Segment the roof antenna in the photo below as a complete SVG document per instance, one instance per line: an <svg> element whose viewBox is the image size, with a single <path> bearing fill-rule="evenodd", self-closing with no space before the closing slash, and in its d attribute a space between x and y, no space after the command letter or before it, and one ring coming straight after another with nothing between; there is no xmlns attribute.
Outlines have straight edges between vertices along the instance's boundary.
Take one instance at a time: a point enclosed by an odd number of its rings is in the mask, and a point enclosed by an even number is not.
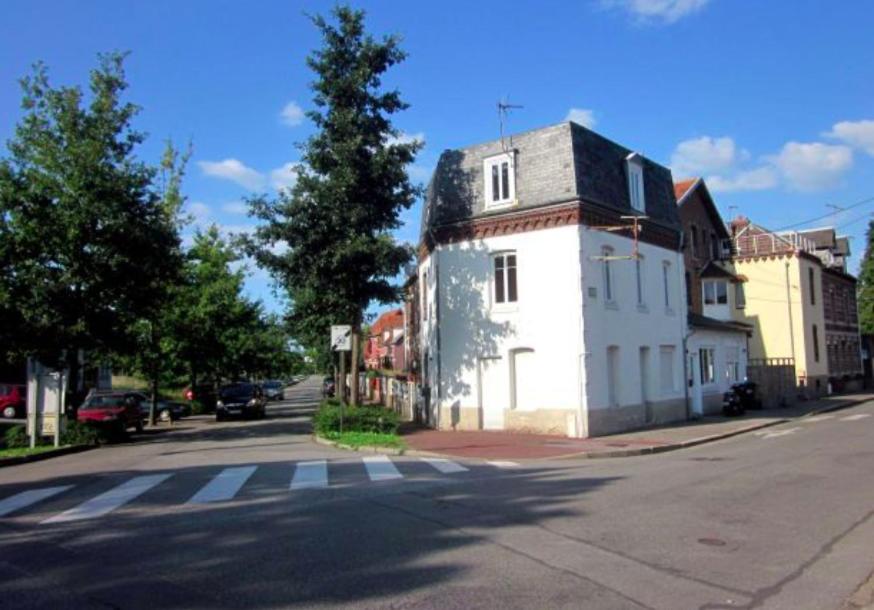
<svg viewBox="0 0 874 610"><path fill-rule="evenodd" d="M507 148L504 142L504 123L511 109L520 109L524 106L518 105L510 104L505 96L502 100L497 103L497 106L499 118L500 132L501 146L503 151L507 153Z"/></svg>

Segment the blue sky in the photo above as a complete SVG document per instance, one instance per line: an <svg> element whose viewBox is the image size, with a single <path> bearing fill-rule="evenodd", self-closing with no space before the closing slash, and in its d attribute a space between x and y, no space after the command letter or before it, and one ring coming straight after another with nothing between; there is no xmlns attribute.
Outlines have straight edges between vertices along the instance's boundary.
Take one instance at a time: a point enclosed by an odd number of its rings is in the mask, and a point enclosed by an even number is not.
<svg viewBox="0 0 874 610"><path fill-rule="evenodd" d="M617 141L673 168L675 176L705 175L724 216L736 211L776 229L829 213L826 203L844 206L874 196L874 36L874 7L866 0L620 0L447 2L362 2L371 32L400 34L409 59L390 73L385 82L400 89L412 107L396 119L397 127L427 143L410 175L424 182L442 150L497 138L496 102L503 97L523 106L509 117L509 131L521 131L574 118ZM47 61L54 84L84 83L99 51L128 50L129 98L144 107L136 125L151 135L140 156L157 161L164 139L193 140L194 154L185 186L190 211L202 225L214 221L231 232L252 226L239 201L249 193L287 184L292 175L286 170L299 158L295 145L311 132L298 110L311 108L305 57L320 41L304 13L329 12L333 2L126 1L5 1L0 32L0 139L7 141L20 114L17 81L37 58ZM873 202L834 216L841 230L853 236L854 270L864 246L865 221L874 209ZM247 289L271 309L280 307L263 272L253 270ZM414 241L418 235L418 204L406 217L398 238ZM832 223L830 218L807 226Z"/></svg>

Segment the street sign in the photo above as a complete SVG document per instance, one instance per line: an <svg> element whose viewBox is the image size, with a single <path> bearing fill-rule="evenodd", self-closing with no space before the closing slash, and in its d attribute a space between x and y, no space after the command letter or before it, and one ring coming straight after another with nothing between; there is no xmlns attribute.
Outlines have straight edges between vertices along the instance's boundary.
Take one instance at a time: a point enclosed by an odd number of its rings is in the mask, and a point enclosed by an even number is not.
<svg viewBox="0 0 874 610"><path fill-rule="evenodd" d="M331 351L351 351L351 335L352 327L349 325L331 325Z"/></svg>

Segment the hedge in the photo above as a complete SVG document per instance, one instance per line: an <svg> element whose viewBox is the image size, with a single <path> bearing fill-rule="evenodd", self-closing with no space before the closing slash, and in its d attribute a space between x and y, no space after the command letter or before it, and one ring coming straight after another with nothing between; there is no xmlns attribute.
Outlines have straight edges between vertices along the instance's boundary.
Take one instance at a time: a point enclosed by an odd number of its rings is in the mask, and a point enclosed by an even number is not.
<svg viewBox="0 0 874 610"><path fill-rule="evenodd" d="M398 414L391 410L378 406L346 406L343 412L343 432L368 432L386 434L396 434L399 426ZM313 425L316 433L325 436L340 432L341 406L337 399L327 399L321 403L313 418Z"/></svg>

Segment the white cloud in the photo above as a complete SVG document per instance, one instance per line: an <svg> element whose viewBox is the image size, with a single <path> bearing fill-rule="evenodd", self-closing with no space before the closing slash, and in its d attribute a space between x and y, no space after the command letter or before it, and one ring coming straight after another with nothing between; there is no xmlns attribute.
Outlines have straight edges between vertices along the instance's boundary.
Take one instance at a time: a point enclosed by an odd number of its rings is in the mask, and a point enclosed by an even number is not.
<svg viewBox="0 0 874 610"><path fill-rule="evenodd" d="M868 154L874 156L874 120L863 120L859 121L843 121L835 124L830 132L823 134L824 136L839 140L850 146L864 150Z"/></svg>
<svg viewBox="0 0 874 610"><path fill-rule="evenodd" d="M565 121L571 121L583 126L591 129L595 127L597 120L593 110L578 108L571 108L568 112L565 118Z"/></svg>
<svg viewBox="0 0 874 610"><path fill-rule="evenodd" d="M300 164L296 162L288 162L282 166L271 171L270 174L270 180L271 184L277 191L288 188L293 188L297 180L297 171Z"/></svg>
<svg viewBox="0 0 874 610"><path fill-rule="evenodd" d="M198 166L206 175L232 181L240 185L249 190L255 191L263 188L265 184L265 180L263 175L254 169L248 167L238 160L233 158L229 158L221 161L202 161L198 162Z"/></svg>
<svg viewBox="0 0 874 610"><path fill-rule="evenodd" d="M621 9L633 16L637 22L659 22L667 24L674 23L680 19L704 8L711 0L601 0L602 6L612 9Z"/></svg>
<svg viewBox="0 0 874 610"><path fill-rule="evenodd" d="M283 123L288 126L297 126L302 123L306 116L302 108L295 102L292 101L285 105L285 106L280 113L280 118Z"/></svg>
<svg viewBox="0 0 874 610"><path fill-rule="evenodd" d="M746 151L738 149L733 139L729 137L712 138L708 135L679 142L671 157L671 165L676 177L695 176L711 172L716 172L732 168L750 156Z"/></svg>
<svg viewBox="0 0 874 610"><path fill-rule="evenodd" d="M199 201L193 201L186 204L186 208L192 219L195 225L201 226L205 225L207 220L210 218L212 211L209 205Z"/></svg>
<svg viewBox="0 0 874 610"><path fill-rule="evenodd" d="M234 201L223 204L221 208L224 212L231 214L235 214L244 215L248 213L249 209L246 203L242 201Z"/></svg>
<svg viewBox="0 0 874 610"><path fill-rule="evenodd" d="M779 154L769 157L769 161L778 168L788 187L796 190L811 191L826 189L837 185L845 173L852 167L853 161L852 149L843 145L831 145L817 142L811 143L803 143L791 141L785 144Z"/></svg>
<svg viewBox="0 0 874 610"><path fill-rule="evenodd" d="M423 144L425 143L425 134L421 132L410 134L402 131L396 136L391 136L387 138L386 143L388 145L403 144L408 144L417 142Z"/></svg>
<svg viewBox="0 0 874 610"><path fill-rule="evenodd" d="M776 172L772 167L765 166L754 169L738 172L730 176L711 175L706 177L706 183L711 192L730 192L764 190L774 188L778 183L778 177Z"/></svg>

